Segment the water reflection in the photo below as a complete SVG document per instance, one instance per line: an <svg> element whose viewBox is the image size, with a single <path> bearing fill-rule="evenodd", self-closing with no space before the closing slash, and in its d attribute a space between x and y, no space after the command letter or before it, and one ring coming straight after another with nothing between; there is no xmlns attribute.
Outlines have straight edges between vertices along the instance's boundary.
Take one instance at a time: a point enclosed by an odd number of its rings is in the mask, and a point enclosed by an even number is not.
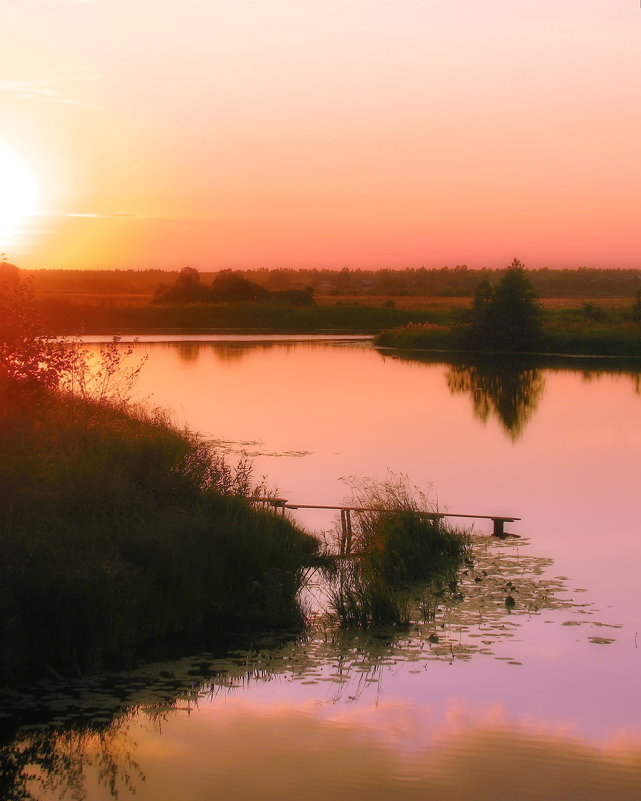
<svg viewBox="0 0 641 801"><path fill-rule="evenodd" d="M446 378L448 386L452 394L465 393L470 395L476 416L485 423L491 415L495 415L500 421L512 440L516 441L522 434L526 424L534 412L544 390L545 380L540 370L519 361L507 360L483 362L468 365L454 364L450 366Z"/></svg>
<svg viewBox="0 0 641 801"><path fill-rule="evenodd" d="M386 680L394 682L399 671L423 675L431 663L464 663L474 659L493 659L515 666L522 664L515 646L515 633L535 616L560 611L559 626L576 626L572 633L590 641L596 631L614 640L617 626L596 622L594 607L571 599L563 577L548 578L549 560L527 555L520 544L475 538L474 561L463 570L455 592L417 586L412 595L412 625L360 632L341 630L325 616L319 616L304 635L268 634L246 646L219 654L207 652L168 662L147 664L130 671L80 680L71 687L38 685L3 702L3 707L14 711L14 735L0 751L0 785L2 799L61 798L67 792L75 799L133 794L158 799L185 797L172 781L159 780L170 755L172 776L211 770L211 760L226 758L219 766L226 778L220 785L202 780L201 792L188 798L225 798L244 786L246 771L236 772L243 759L257 758L249 743L266 725L251 712L228 716L230 699L257 685L271 681L315 692L314 715L282 715L278 702L266 705L271 730L282 729L282 741L269 736L256 742L268 765L288 754L288 759L303 759L301 739L308 736L323 747L312 769L315 776L331 753L361 768L355 798L377 789L369 785L375 774L388 794L368 797L400 797L389 791L406 757L404 743L377 742L368 713L355 725L335 727L317 717L369 699L378 710ZM446 727L449 743L441 757L459 762L468 748L496 762L503 758L491 748L497 733ZM537 731L512 732L508 725L499 737L501 750L532 748L537 738L539 753L547 753L551 743ZM433 755L417 751L406 766L421 794L432 787L428 779L438 767ZM179 711L196 712L215 705L215 719L208 715L205 732L201 718L173 729ZM263 776L267 797L274 797L284 775L276 765ZM290 781L305 783L307 770L290 762ZM429 719L419 734L442 741ZM515 599L514 606L506 606L507 594ZM619 782L616 770L606 781ZM563 767L571 774L576 768L575 763ZM568 742L568 757L575 746ZM168 743L165 736L179 740Z"/></svg>
<svg viewBox="0 0 641 801"><path fill-rule="evenodd" d="M623 364L618 368L611 368L607 370L589 369L583 369L581 372L583 379L586 383L594 382L600 379L605 375L609 375L613 373L622 374L630 378L635 394L641 395L641 364L636 362L636 369L627 369Z"/></svg>
<svg viewBox="0 0 641 801"><path fill-rule="evenodd" d="M497 418L511 439L516 442L523 433L527 424L531 420L544 393L545 387L544 372L555 372L580 370L583 380L587 382L597 381L605 376L622 375L630 378L635 393L641 395L641 363L637 360L608 360L604 358L588 357L575 358L501 355L492 357L486 354L462 355L451 354L447 356L409 351L381 349L382 355L414 363L430 365L439 364L447 365L446 381L451 394L467 394L471 398L475 415L484 423L493 416Z"/></svg>
<svg viewBox="0 0 641 801"><path fill-rule="evenodd" d="M200 353L200 346L196 343L178 343L178 350L181 361L186 362L193 362L197 361Z"/></svg>
<svg viewBox="0 0 641 801"><path fill-rule="evenodd" d="M236 362L242 360L249 352L248 348L246 347L235 345L227 345L205 346L198 346L200 347L210 347L216 358L222 362Z"/></svg>
<svg viewBox="0 0 641 801"><path fill-rule="evenodd" d="M321 337L316 339L291 337L287 339L267 339L263 341L256 337L248 341L242 340L228 336L220 341L203 341L199 340L179 341L164 341L160 343L167 349L177 351L181 361L196 361L202 353L211 353L223 363L239 361L250 355L257 355L264 352L278 350L288 354L295 350L307 349L313 350L331 343L335 348L344 345L352 347L365 344L366 337L342 338L337 336L325 339Z"/></svg>
<svg viewBox="0 0 641 801"><path fill-rule="evenodd" d="M637 801L641 777L641 743L632 737L600 743L586 742L544 720L514 721L500 707L474 709L453 701L440 707L381 704L375 721L362 716L357 708L344 708L319 717L312 708L288 704L268 708L260 704L229 698L209 716L203 708L188 716L175 711L152 723L139 717L111 738L110 747L119 752L123 740L143 740L140 750L147 770L134 785L137 798L157 801L229 799L277 799L302 798L319 801L331 798L387 801L391 798L442 801L492 801L517 798L594 801ZM79 798L76 789L89 786L92 800L128 795L133 788L125 778L127 758L108 756L104 767L89 741L83 747L85 775L69 775L71 798ZM61 798L63 784L49 784L41 798ZM68 744L51 743L60 758L68 753ZM108 770L115 765L117 778L112 782ZM68 768L80 767L74 753ZM187 757L177 764L177 754Z"/></svg>
<svg viewBox="0 0 641 801"><path fill-rule="evenodd" d="M127 737L123 719L101 730L95 726L34 732L23 735L10 745L0 746L0 798L6 801L29 801L41 798L41 791L54 798L71 797L75 801L87 798L86 775L89 770L94 773L96 781L110 797L117 798L122 791L134 793L144 777L133 755L135 744Z"/></svg>
<svg viewBox="0 0 641 801"><path fill-rule="evenodd" d="M214 346L204 346L197 363L180 362L175 345L144 346L150 353L141 391L184 413L191 427L250 452L306 458L271 458L257 464L294 499L327 504L343 496L335 476L405 471L424 486L433 480L452 509L519 514L518 532L533 536L566 575L581 576L579 586L552 574L547 560L526 559L526 546L486 541L473 569L459 581L462 599L417 592L412 625L363 633L344 632L319 619L306 635L257 639L230 653L208 652L115 675L77 681L72 688L40 685L1 701L0 797L25 798L24 791L46 799L73 797L102 801L118 789L123 800L136 788L138 799L292 798L533 799L628 799L639 798L641 747L629 732L638 732L639 715L637 626L639 545L635 486L641 443L639 431L638 362L625 367L606 361L533 361L524 368L540 370L547 382L522 428L538 436L523 436L513 448L503 423L482 429L470 406L471 390L452 396L445 379L455 366L478 368L469 358L384 361L370 346L309 345L246 349L242 361L218 361ZM605 620L586 602L586 581L601 610L613 605ZM116 782L100 785L100 765ZM517 601L513 611L505 606L508 593ZM491 404L488 419L501 419ZM29 772L41 778L25 785Z"/></svg>

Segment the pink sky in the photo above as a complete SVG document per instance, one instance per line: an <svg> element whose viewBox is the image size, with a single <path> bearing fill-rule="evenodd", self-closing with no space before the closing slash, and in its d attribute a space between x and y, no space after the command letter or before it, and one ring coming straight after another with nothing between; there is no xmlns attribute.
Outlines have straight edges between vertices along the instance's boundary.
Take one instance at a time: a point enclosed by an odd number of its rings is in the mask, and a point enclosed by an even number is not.
<svg viewBox="0 0 641 801"><path fill-rule="evenodd" d="M21 265L37 267L177 267L187 263L200 268L283 266L376 267L457 264L503 266L517 254L529 266L576 266L641 267L641 8L633 0L233 0L4 0L0 12L3 45L0 57L0 144L25 161L40 187L38 207L0 248Z"/></svg>

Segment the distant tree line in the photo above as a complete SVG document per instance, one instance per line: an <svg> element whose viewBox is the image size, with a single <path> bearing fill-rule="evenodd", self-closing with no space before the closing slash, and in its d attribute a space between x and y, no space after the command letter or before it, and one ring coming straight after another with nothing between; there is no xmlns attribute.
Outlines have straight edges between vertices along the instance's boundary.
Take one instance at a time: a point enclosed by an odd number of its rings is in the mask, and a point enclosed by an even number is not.
<svg viewBox="0 0 641 801"><path fill-rule="evenodd" d="M414 295L456 297L472 297L481 281L498 284L509 268L474 270L463 265L433 269L422 268L366 270L345 268L341 270L293 270L287 269L243 271L244 275L267 288L282 289L297 286L312 286L316 293L341 296L350 295ZM583 268L562 270L544 268L526 271L536 293L543 297L620 296L633 297L641 287L641 269L611 269Z"/></svg>
<svg viewBox="0 0 641 801"><path fill-rule="evenodd" d="M186 266L180 272L175 282L169 286L160 285L155 291L153 303L162 304L207 303L241 303L265 301L301 306L311 306L315 304L312 294L313 290L288 289L276 291L270 291L259 284L243 276L240 272L225 270L217 273L210 286L202 282L198 270Z"/></svg>
<svg viewBox="0 0 641 801"><path fill-rule="evenodd" d="M505 274L505 268L475 270L463 265L457 267L365 270L361 269L262 269L233 271L234 276L240 276L270 292L311 289L319 295L349 296L358 295L391 296L418 295L452 297L473 297L478 284L484 281L497 284ZM33 277L33 287L36 295L52 293L135 294L152 295L161 284L164 291L179 275L178 271L145 270L48 270L25 271ZM607 269L583 268L562 270L545 268L526 271L534 288L540 297L634 297L641 288L641 269ZM202 270L199 274L200 285L210 286L217 276L231 271L210 272Z"/></svg>

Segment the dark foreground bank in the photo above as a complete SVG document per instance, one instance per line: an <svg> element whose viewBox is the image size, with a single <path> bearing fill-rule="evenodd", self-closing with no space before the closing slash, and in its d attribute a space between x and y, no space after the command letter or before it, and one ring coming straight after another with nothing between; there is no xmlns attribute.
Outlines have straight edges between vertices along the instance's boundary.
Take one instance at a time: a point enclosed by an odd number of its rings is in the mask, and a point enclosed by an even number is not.
<svg viewBox="0 0 641 801"><path fill-rule="evenodd" d="M0 564L0 678L9 679L29 673L78 673L111 662L123 663L150 643L202 633L220 635L232 630L294 624L302 620L296 597L306 568L318 557L318 542L285 519L254 509L244 496L249 490L249 476L242 470L232 471L193 437L173 427L163 415L111 402L92 402L55 391L26 390L9 380L0 380L0 547L3 555Z"/></svg>

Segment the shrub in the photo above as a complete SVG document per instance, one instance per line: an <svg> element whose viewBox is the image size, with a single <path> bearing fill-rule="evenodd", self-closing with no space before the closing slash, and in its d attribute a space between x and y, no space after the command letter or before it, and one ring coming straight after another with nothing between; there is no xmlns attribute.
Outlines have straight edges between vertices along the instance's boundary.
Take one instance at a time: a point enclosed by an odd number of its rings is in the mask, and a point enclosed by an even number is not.
<svg viewBox="0 0 641 801"><path fill-rule="evenodd" d="M162 304L187 303L200 303L209 301L210 297L210 291L205 285L201 284L199 272L194 268L188 267L184 267L180 272L174 284L169 287L162 285L155 291L153 302Z"/></svg>
<svg viewBox="0 0 641 801"><path fill-rule="evenodd" d="M603 306L590 302L585 302L582 306L583 313L586 319L592 321L603 322L608 319L608 312Z"/></svg>
<svg viewBox="0 0 641 801"><path fill-rule="evenodd" d="M0 377L12 383L15 389L17 384L23 388L56 387L61 376L69 368L70 350L66 345L48 334L35 310L30 282L20 281L17 269L5 263L0 271Z"/></svg>
<svg viewBox="0 0 641 801"><path fill-rule="evenodd" d="M210 292L210 300L214 302L231 303L235 303L260 300L268 298L270 294L268 290L258 284L247 279L239 272L235 272L230 270L224 270L218 273L212 284Z"/></svg>

